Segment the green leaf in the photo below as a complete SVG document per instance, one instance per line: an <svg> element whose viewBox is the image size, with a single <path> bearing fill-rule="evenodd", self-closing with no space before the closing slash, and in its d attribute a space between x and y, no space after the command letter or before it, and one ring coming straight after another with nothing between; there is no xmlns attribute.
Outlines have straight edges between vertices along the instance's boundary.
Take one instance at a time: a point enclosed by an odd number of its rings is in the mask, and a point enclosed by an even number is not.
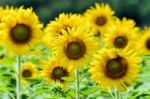
<svg viewBox="0 0 150 99"><path fill-rule="evenodd" d="M80 92L84 95L88 95L95 92L99 90L99 87L93 87L93 88L81 90Z"/></svg>
<svg viewBox="0 0 150 99"><path fill-rule="evenodd" d="M35 91L36 94L40 94L49 92L49 88L43 87L39 87L41 88L37 88Z"/></svg>
<svg viewBox="0 0 150 99"><path fill-rule="evenodd" d="M0 87L0 92L7 92L8 90L5 85L1 84Z"/></svg>
<svg viewBox="0 0 150 99"><path fill-rule="evenodd" d="M75 77L62 77L62 79L68 82L73 82L75 79Z"/></svg>

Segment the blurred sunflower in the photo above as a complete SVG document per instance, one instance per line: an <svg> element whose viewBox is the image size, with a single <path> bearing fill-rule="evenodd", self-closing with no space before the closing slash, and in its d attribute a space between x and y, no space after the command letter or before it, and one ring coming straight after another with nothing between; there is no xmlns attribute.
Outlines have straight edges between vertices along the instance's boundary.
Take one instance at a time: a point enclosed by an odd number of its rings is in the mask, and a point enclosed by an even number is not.
<svg viewBox="0 0 150 99"><path fill-rule="evenodd" d="M38 73L38 69L36 68L35 64L28 62L27 63L23 63L25 64L21 67L21 79L22 77L21 82L23 83L27 83L27 79L29 78L33 78L37 77Z"/></svg>
<svg viewBox="0 0 150 99"><path fill-rule="evenodd" d="M130 44L134 44L135 46L135 42L139 36L139 28L137 27L135 27L135 23L134 21L129 19L123 18L122 21L120 19L116 19L116 21L115 21L113 26L112 26L108 29L108 33L104 35L106 36L104 40L105 44L105 46L110 48L114 47L115 48L119 48L123 49L124 48Z"/></svg>
<svg viewBox="0 0 150 99"><path fill-rule="evenodd" d="M139 52L140 50L140 54L145 54L149 55L150 53L150 27L145 27L145 28L142 33L141 35L141 39L139 39L139 43L136 44L136 46L138 50Z"/></svg>
<svg viewBox="0 0 150 99"><path fill-rule="evenodd" d="M23 7L18 8L20 9L13 10L9 10L11 11L8 15L3 18L1 23L0 24L0 28L1 28L0 32L3 38L3 41L2 41L4 45L7 48L8 52L12 52L16 54L22 54L27 53L28 50L40 42L41 35L42 31L41 32L42 25L39 21L37 15L33 12L31 8L25 9L23 9Z"/></svg>
<svg viewBox="0 0 150 99"><path fill-rule="evenodd" d="M104 35L102 34L107 31L105 30L112 25L114 19L113 15L114 13L108 4L100 4L96 3L95 6L96 7L92 7L89 9L84 13L85 21L86 22L90 22L91 25L95 32L94 31L94 35L97 35L98 33L98 36Z"/></svg>
<svg viewBox="0 0 150 99"><path fill-rule="evenodd" d="M69 77L73 76L74 72L72 68L70 67L66 67L59 64L61 63L57 60L53 58L49 58L48 61L43 61L42 66L42 76L46 78L45 79L49 82L47 83L53 82L57 82L64 86L66 86L67 82L67 81L64 80L63 77Z"/></svg>
<svg viewBox="0 0 150 99"><path fill-rule="evenodd" d="M100 50L95 56L95 61L93 62L91 67L89 71L90 71L92 75L91 78L100 84L102 89L105 90L108 88L111 88L116 87L118 90L123 91L127 88L127 86L131 85L138 75L140 66L138 64L141 60L140 58L136 56L136 53L135 53L127 48L127 49L122 50L106 49Z"/></svg>
<svg viewBox="0 0 150 99"><path fill-rule="evenodd" d="M52 47L50 46L54 43L52 43L55 39L56 37L62 35L62 30L67 30L68 28L71 29L71 28L80 24L81 24L82 20L81 21L81 16L77 14L67 14L61 13L63 14L60 14L58 18L57 18L53 21L52 21L46 26L45 30L44 30L46 34L45 35L43 38L43 42L49 46L47 47ZM51 36L51 40L50 38Z"/></svg>
<svg viewBox="0 0 150 99"><path fill-rule="evenodd" d="M63 35L59 36L56 40L55 39L54 46L55 44L54 49L55 52L54 53L58 59L59 61L60 59L61 64L63 64L65 66L72 66L72 64L76 67L81 67L85 64L87 64L90 60L93 54L97 48L97 43L93 38L90 33L87 33L85 27L79 26L80 27L69 29L67 30L69 31L62 31Z"/></svg>

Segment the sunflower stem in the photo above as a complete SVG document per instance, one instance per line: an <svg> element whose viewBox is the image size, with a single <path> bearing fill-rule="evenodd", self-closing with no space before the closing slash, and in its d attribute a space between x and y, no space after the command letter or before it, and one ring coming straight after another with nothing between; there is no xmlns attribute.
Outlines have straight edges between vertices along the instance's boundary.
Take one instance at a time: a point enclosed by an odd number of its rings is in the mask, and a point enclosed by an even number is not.
<svg viewBox="0 0 150 99"><path fill-rule="evenodd" d="M80 99L80 94L79 96L80 92L80 88L79 84L80 80L79 73L79 69L77 67L76 72L76 99Z"/></svg>
<svg viewBox="0 0 150 99"><path fill-rule="evenodd" d="M118 91L116 86L114 86L114 89L115 99L122 99L121 96L120 91L119 93L119 89Z"/></svg>
<svg viewBox="0 0 150 99"><path fill-rule="evenodd" d="M112 98L112 99L116 99L115 98L110 88L108 88L108 91L110 95Z"/></svg>
<svg viewBox="0 0 150 99"><path fill-rule="evenodd" d="M21 89L20 76L21 76L20 73L21 59L20 55L18 55L17 58L16 73L17 74L16 77L16 99L21 99L21 97L20 93Z"/></svg>
<svg viewBox="0 0 150 99"><path fill-rule="evenodd" d="M115 85L114 87L114 93L115 99L119 99L118 98L117 95L118 97L117 93L117 89Z"/></svg>

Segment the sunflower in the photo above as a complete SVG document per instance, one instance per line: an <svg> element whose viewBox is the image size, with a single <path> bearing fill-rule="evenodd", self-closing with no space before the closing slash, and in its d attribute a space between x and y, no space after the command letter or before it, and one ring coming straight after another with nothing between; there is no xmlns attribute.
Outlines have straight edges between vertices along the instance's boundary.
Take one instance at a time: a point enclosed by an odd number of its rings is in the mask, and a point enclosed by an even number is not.
<svg viewBox="0 0 150 99"><path fill-rule="evenodd" d="M136 45L138 51L140 51L140 54L150 54L150 27L145 27L145 28L142 33L141 35L141 39L139 39L138 43Z"/></svg>
<svg viewBox="0 0 150 99"><path fill-rule="evenodd" d="M141 60L136 54L134 51L128 49L129 47L123 50L107 49L103 49L98 52L95 56L94 59L96 60L92 63L89 71L90 71L92 75L91 78L100 84L102 89L105 90L111 88L109 89L116 87L118 90L123 91L127 88L127 86L131 85L138 75L140 66L138 65Z"/></svg>
<svg viewBox="0 0 150 99"><path fill-rule="evenodd" d="M80 26L76 28L68 29L68 31L62 31L63 35L60 36L55 40L54 45L56 45L52 48L54 48L54 54L55 54L57 59L60 60L61 64L65 66L72 66L72 63L75 67L77 67L75 66L80 67L89 62L93 54L97 48L97 43L93 38L89 32L88 34L84 26Z"/></svg>
<svg viewBox="0 0 150 99"><path fill-rule="evenodd" d="M100 34L101 32L101 36L105 31L106 33L106 29L112 25L114 19L113 15L114 13L108 4L100 4L96 3L95 6L96 7L92 7L89 9L84 13L85 21L86 22L90 22L90 23L95 31L98 31L93 35L97 35L97 33Z"/></svg>
<svg viewBox="0 0 150 99"><path fill-rule="evenodd" d="M73 68L69 67L66 67L59 64L61 63L57 60L53 58L49 58L48 61L43 61L42 66L42 76L45 77L45 78L48 83L55 82L60 83L62 85L66 85L67 83L67 81L66 81L62 78L67 77L72 77L74 73Z"/></svg>
<svg viewBox="0 0 150 99"><path fill-rule="evenodd" d="M30 62L26 62L28 63L24 63L24 64L21 68L21 76L22 80L21 78L22 83L27 83L27 79L29 78L33 78L37 77L38 73L38 69L36 68L35 64L34 64Z"/></svg>
<svg viewBox="0 0 150 99"><path fill-rule="evenodd" d="M116 19L116 20L113 26L112 26L108 29L108 33L105 34L105 38L104 40L106 47L113 48L111 47L122 49L129 45L130 44L134 44L135 46L135 43L134 43L137 39L139 36L139 28L137 27L135 27L135 22L133 20L124 18L123 17L122 21L118 19Z"/></svg>
<svg viewBox="0 0 150 99"><path fill-rule="evenodd" d="M31 48L40 42L41 34L42 30L41 32L42 25L39 21L37 16L32 10L32 8L24 9L23 8L23 7L18 8L20 9L10 10L11 11L8 15L3 18L1 23L0 24L0 28L1 28L0 32L3 38L3 43L7 49L8 51L16 54L23 54L27 52Z"/></svg>
<svg viewBox="0 0 150 99"><path fill-rule="evenodd" d="M43 42L49 46L50 48L53 41L57 36L62 35L62 30L68 30L66 29L71 28L78 25L82 22L81 17L81 15L75 14L67 14L61 13L63 14L60 14L58 18L57 17L54 21L50 21L50 22L46 27L44 30L45 34L46 33L44 37L43 38ZM51 38L51 39L49 38L50 36Z"/></svg>

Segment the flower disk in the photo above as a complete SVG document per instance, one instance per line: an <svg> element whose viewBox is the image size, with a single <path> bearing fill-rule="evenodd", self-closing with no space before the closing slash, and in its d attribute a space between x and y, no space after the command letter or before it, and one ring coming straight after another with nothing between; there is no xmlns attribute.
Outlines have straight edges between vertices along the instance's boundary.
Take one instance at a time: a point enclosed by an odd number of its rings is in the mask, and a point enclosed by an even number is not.
<svg viewBox="0 0 150 99"><path fill-rule="evenodd" d="M64 51L67 57L74 60L78 60L80 58L84 56L86 49L86 47L83 41L77 38L74 39L74 40L67 43L66 44L65 48L64 46Z"/></svg>
<svg viewBox="0 0 150 99"><path fill-rule="evenodd" d="M23 24L18 24L11 29L10 37L12 37L12 41L14 41L16 43L25 43L29 41L30 41L31 33L30 32L30 28L27 26Z"/></svg>

